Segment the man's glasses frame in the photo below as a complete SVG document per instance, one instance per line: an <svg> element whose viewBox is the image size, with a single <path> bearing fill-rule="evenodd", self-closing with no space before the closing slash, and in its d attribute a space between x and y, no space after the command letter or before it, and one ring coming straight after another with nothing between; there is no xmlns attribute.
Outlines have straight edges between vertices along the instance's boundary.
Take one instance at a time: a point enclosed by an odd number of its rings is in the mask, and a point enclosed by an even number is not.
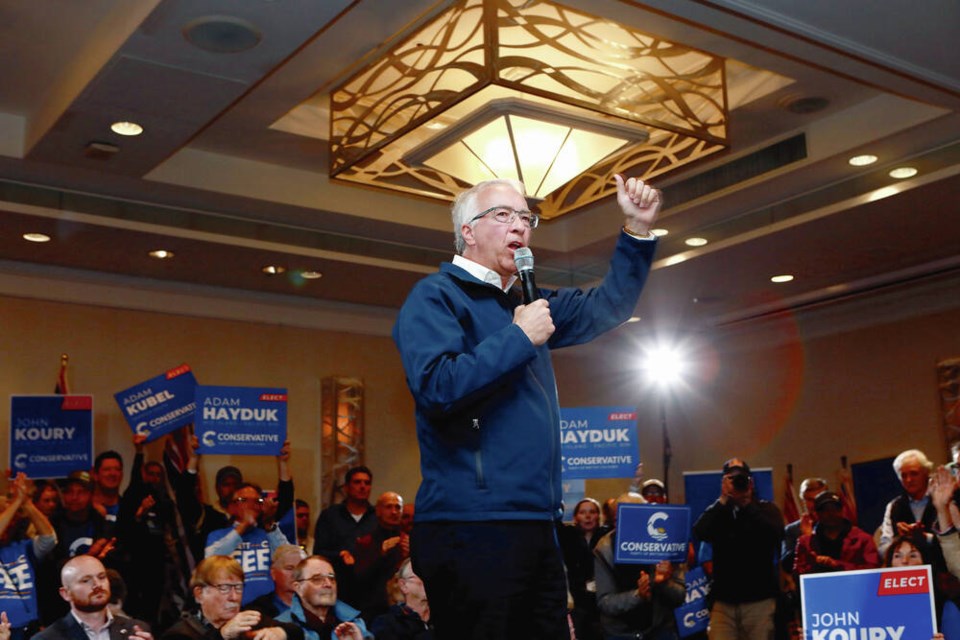
<svg viewBox="0 0 960 640"><path fill-rule="evenodd" d="M232 591L238 594L242 594L244 586L244 583L230 583L210 584L204 585L216 590L223 595L227 595Z"/></svg>
<svg viewBox="0 0 960 640"><path fill-rule="evenodd" d="M502 224L508 224L519 218L524 225L531 229L537 228L539 221L539 215L528 210L516 210L504 205L498 205L485 210L470 219L470 224L492 213L495 220Z"/></svg>

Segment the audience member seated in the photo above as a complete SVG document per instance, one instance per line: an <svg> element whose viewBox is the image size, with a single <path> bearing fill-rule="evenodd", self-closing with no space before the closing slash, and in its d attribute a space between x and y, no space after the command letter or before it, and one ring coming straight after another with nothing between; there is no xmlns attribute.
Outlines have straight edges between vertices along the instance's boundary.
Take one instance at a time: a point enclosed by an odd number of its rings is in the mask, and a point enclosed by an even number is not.
<svg viewBox="0 0 960 640"><path fill-rule="evenodd" d="M162 640L303 640L303 633L297 626L276 621L258 611L241 609L241 602L244 589L244 573L239 563L231 557L216 555L206 558L198 564L191 577L190 590L200 609L194 614L186 614L181 620L163 634Z"/></svg>
<svg viewBox="0 0 960 640"><path fill-rule="evenodd" d="M377 526L372 532L357 539L355 543L355 564L347 567L339 575L348 574L352 579L339 581L340 596L359 610L364 620L371 620L387 611L390 604L387 600L386 586L401 564L410 554L409 537L400 530L403 500L396 492L385 492L378 498L375 508Z"/></svg>
<svg viewBox="0 0 960 640"><path fill-rule="evenodd" d="M934 540L932 532L937 516L936 511L928 495L929 475L934 466L921 450L912 449L901 452L894 460L893 467L902 485L902 492L887 504L881 528L881 536L879 546L880 553L885 554L891 541L897 536L920 535L930 544Z"/></svg>
<svg viewBox="0 0 960 640"><path fill-rule="evenodd" d="M236 490L229 504L229 511L232 518L231 525L211 533L207 539L206 557L217 555L233 555L243 566L245 583L242 604L247 605L256 598L274 591L274 585L270 573L271 557L280 546L290 544L275 522L268 531L262 527L262 500L260 487L251 483L243 483Z"/></svg>
<svg viewBox="0 0 960 640"><path fill-rule="evenodd" d="M274 591L263 595L250 602L250 608L257 610L266 615L274 618L290 607L295 590L293 577L296 566L306 556L301 547L290 544L285 544L277 548L271 560L270 574L274 584Z"/></svg>
<svg viewBox="0 0 960 640"><path fill-rule="evenodd" d="M614 563L616 532L612 530L599 540L594 551L596 584L596 597L604 638L641 638L659 640L669 640L677 637L674 609L684 603L686 592L683 566L667 562L661 562L654 565L630 564L618 564ZM639 494L627 493L617 498L618 504L647 502Z"/></svg>
<svg viewBox="0 0 960 640"><path fill-rule="evenodd" d="M599 540L610 530L600 524L600 505L594 498L584 498L577 503L573 509L573 525L561 525L558 529L558 539L567 572L568 588L573 599L574 606L571 615L578 640L591 640L600 637L600 619L596 603L596 584L594 580L594 565L593 550Z"/></svg>
<svg viewBox="0 0 960 640"><path fill-rule="evenodd" d="M37 640L76 640L92 638L99 640L153 640L148 625L143 621L113 615L108 608L111 597L110 585L106 569L100 560L90 555L79 555L66 562L61 571L61 581L60 596L70 605L70 612L33 637Z"/></svg>
<svg viewBox="0 0 960 640"><path fill-rule="evenodd" d="M814 509L818 517L812 533L803 535L798 540L796 554L796 571L798 575L827 572L877 568L880 564L880 558L873 537L849 522L843 513L843 505L841 497L834 492L824 491L815 498Z"/></svg>
<svg viewBox="0 0 960 640"><path fill-rule="evenodd" d="M406 559L401 564L395 576L388 585L388 590L391 594L392 603L387 613L383 614L372 621L370 630L377 640L433 640L433 631L430 622L430 610L423 583L413 570L410 559Z"/></svg>
<svg viewBox="0 0 960 640"><path fill-rule="evenodd" d="M278 620L295 624L302 629L306 640L356 640L373 639L358 611L338 599L337 580L333 565L324 557L315 555L302 560L297 566L294 576L296 587L296 593L290 609L279 615Z"/></svg>
<svg viewBox="0 0 960 640"><path fill-rule="evenodd" d="M723 640L736 638L746 640L772 638L776 600L779 593L779 561L784 522L780 511L774 504L757 498L749 466L742 459L734 458L724 463L720 497L702 513L692 529L700 540L710 543L712 551L713 603L710 616L710 638Z"/></svg>
<svg viewBox="0 0 960 640"><path fill-rule="evenodd" d="M93 487L92 505L109 525L115 525L119 516L121 495L120 490L123 478L123 460L119 453L110 449L97 455L91 475Z"/></svg>
<svg viewBox="0 0 960 640"><path fill-rule="evenodd" d="M313 554L325 556L336 564L339 570L354 563L355 540L370 533L378 526L374 507L369 502L372 484L372 473L366 466L356 466L346 471L344 488L345 498L343 502L329 506L320 513L315 526Z"/></svg>
<svg viewBox="0 0 960 640"><path fill-rule="evenodd" d="M0 610L5 612L11 640L25 640L38 630L40 621L38 597L39 584L37 568L39 563L55 549L56 537L51 523L30 498L28 480L22 472L16 475L10 484L9 497L0 508ZM28 521L37 534L33 539L26 536L26 528L18 526L21 520Z"/></svg>
<svg viewBox="0 0 960 640"><path fill-rule="evenodd" d="M303 500L298 498L295 500L296 540L297 544L308 553L312 552L314 543L314 539L311 530L311 513L309 504Z"/></svg>

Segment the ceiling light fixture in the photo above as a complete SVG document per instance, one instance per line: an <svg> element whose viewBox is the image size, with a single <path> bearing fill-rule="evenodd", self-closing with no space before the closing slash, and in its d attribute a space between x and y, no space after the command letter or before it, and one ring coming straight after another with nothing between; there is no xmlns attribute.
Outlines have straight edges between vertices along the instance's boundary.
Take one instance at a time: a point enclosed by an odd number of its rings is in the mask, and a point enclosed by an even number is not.
<svg viewBox="0 0 960 640"><path fill-rule="evenodd" d="M777 275L770 278L771 282L776 283L786 283L794 280L794 276L789 274L784 274L782 275Z"/></svg>
<svg viewBox="0 0 960 640"><path fill-rule="evenodd" d="M123 121L119 121L111 124L110 128L113 132L123 136L137 136L143 133L143 127L135 122Z"/></svg>
<svg viewBox="0 0 960 640"><path fill-rule="evenodd" d="M888 175L893 178L898 179L905 179L910 178L918 174L917 168L905 166L896 168L890 171Z"/></svg>
<svg viewBox="0 0 960 640"><path fill-rule="evenodd" d="M669 234L668 230L664 228L655 228L650 230L650 233L658 237L662 237Z"/></svg>
<svg viewBox="0 0 960 640"><path fill-rule="evenodd" d="M859 167L863 166L867 166L874 163L878 160L877 156L869 154L865 154L852 157L847 161L850 165Z"/></svg>
<svg viewBox="0 0 960 640"><path fill-rule="evenodd" d="M29 232L22 235L25 240L36 243L43 243L48 242L52 239L49 235L37 232Z"/></svg>
<svg viewBox="0 0 960 640"><path fill-rule="evenodd" d="M148 255L151 257L162 260L167 259L172 259L176 255L172 252L167 250L160 249L148 252Z"/></svg>
<svg viewBox="0 0 960 640"><path fill-rule="evenodd" d="M704 238L700 237L691 237L684 240L685 244L692 247L699 247L704 246L708 244L708 240Z"/></svg>
<svg viewBox="0 0 960 640"><path fill-rule="evenodd" d="M310 280L319 279L324 275L321 272L313 270L304 270L300 272L302 278Z"/></svg>
<svg viewBox="0 0 960 640"><path fill-rule="evenodd" d="M641 321L641 317L639 316L632 316L626 320L626 323L630 324L631 323L636 323Z"/></svg>
<svg viewBox="0 0 960 640"><path fill-rule="evenodd" d="M268 275L278 275L286 272L286 268L282 266L278 265L267 265L262 268L262 272Z"/></svg>
<svg viewBox="0 0 960 640"><path fill-rule="evenodd" d="M404 37L375 60L331 91L330 176L335 179L447 200L477 181L496 177L522 179L544 218L553 218L615 193L614 173L625 173L647 180L727 148L727 98L723 59L545 0L461 0Z"/></svg>

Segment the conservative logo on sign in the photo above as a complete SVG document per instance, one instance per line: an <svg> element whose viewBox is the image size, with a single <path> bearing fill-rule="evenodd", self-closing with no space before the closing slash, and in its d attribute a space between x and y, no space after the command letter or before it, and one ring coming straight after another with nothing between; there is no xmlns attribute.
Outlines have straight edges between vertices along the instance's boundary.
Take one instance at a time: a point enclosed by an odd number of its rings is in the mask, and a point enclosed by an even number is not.
<svg viewBox="0 0 960 640"><path fill-rule="evenodd" d="M709 624L709 608L706 596L709 594L711 584L702 567L696 567L686 572L685 576L686 592L685 603L674 610L679 637L687 637L696 633L705 632Z"/></svg>
<svg viewBox="0 0 960 640"><path fill-rule="evenodd" d="M665 560L682 563L686 558L690 532L690 508L685 506L642 504L619 504L618 508L616 536L615 562L620 563L653 564Z"/></svg>
<svg viewBox="0 0 960 640"><path fill-rule="evenodd" d="M199 454L278 455L286 438L287 416L287 389L272 388L207 386L196 386L196 407L194 429L199 439Z"/></svg>
<svg viewBox="0 0 960 640"><path fill-rule="evenodd" d="M146 435L149 442L193 422L197 382L188 364L183 364L144 382L117 393L114 396L132 432Z"/></svg>
<svg viewBox="0 0 960 640"><path fill-rule="evenodd" d="M15 472L23 472L34 479L65 477L73 471L91 469L93 462L93 395L32 395L28 396L11 396L10 467Z"/></svg>
<svg viewBox="0 0 960 640"><path fill-rule="evenodd" d="M801 575L801 596L805 637L814 640L858 640L865 637L874 640L907 640L913 638L932 638L935 631L935 613L930 566L919 566Z"/></svg>
<svg viewBox="0 0 960 640"><path fill-rule="evenodd" d="M639 454L636 424L636 409L632 407L582 407L578 408L561 408L561 439L562 473L564 479L587 478L628 478L634 476L634 470L639 461Z"/></svg>

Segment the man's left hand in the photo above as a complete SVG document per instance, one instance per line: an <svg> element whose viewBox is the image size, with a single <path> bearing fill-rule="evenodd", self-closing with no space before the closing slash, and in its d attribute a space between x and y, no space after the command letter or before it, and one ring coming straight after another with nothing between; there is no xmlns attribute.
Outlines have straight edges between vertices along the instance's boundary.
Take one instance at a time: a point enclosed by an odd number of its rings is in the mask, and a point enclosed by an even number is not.
<svg viewBox="0 0 960 640"><path fill-rule="evenodd" d="M649 232L661 207L662 201L661 192L637 178L629 178L625 180L621 175L615 174L615 178L617 185L617 200L625 217L625 227L635 233L644 234Z"/></svg>
<svg viewBox="0 0 960 640"><path fill-rule="evenodd" d="M363 636L362 633L357 625L351 622L343 622L334 629L334 632L338 640L363 640Z"/></svg>

